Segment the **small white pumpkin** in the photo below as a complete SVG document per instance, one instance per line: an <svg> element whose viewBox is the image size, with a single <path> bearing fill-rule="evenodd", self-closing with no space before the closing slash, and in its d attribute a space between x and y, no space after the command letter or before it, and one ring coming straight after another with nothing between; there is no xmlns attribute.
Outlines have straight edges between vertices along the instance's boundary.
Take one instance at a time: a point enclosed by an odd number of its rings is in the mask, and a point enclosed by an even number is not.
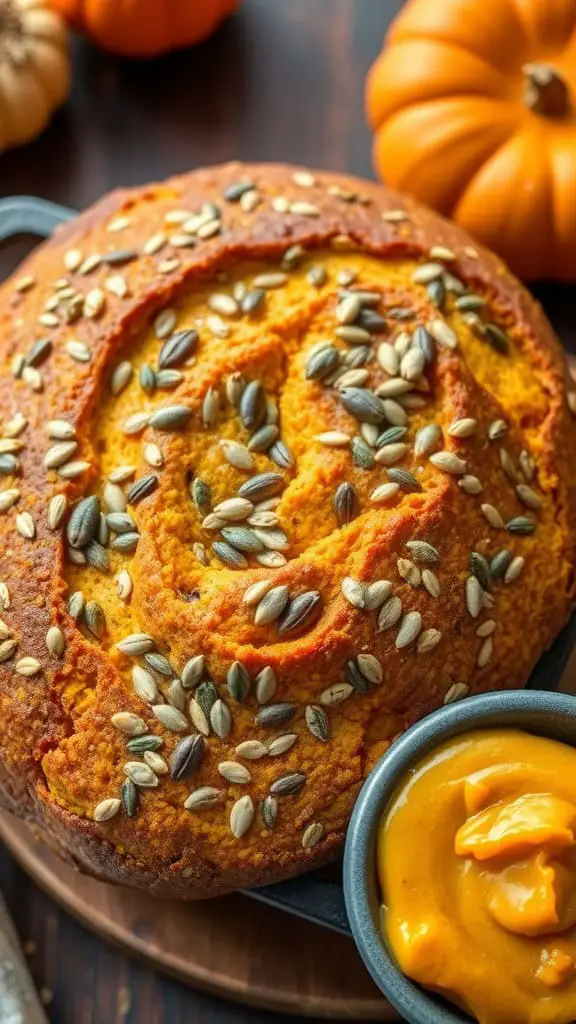
<svg viewBox="0 0 576 1024"><path fill-rule="evenodd" d="M53 112L65 99L69 90L70 68L67 31L63 19L48 7L45 0L0 0L0 151L25 143L36 137L46 126Z"/></svg>

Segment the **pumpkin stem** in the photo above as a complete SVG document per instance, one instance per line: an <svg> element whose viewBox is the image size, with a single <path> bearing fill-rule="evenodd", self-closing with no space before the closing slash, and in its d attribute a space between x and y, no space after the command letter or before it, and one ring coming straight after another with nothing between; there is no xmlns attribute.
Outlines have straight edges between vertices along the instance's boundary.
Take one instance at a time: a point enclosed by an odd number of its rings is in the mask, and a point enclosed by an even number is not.
<svg viewBox="0 0 576 1024"><path fill-rule="evenodd" d="M522 69L525 76L524 101L528 108L546 117L560 117L568 115L571 105L571 95L566 81L558 71L549 65L534 63L525 65Z"/></svg>

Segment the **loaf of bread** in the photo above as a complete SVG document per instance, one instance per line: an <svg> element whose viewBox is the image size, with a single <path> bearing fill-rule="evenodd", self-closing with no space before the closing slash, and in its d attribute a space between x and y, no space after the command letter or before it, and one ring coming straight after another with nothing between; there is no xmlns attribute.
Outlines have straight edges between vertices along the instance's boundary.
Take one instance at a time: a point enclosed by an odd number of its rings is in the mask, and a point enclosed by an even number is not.
<svg viewBox="0 0 576 1024"><path fill-rule="evenodd" d="M356 794L374 762L409 724L445 702L484 690L522 685L571 612L576 536L574 393L559 346L539 307L496 258L478 247L459 229L406 198L351 178L287 167L231 164L109 196L67 225L33 254L0 291L0 783L4 805L26 817L59 852L96 876L173 895L200 897L278 880L326 862L339 851Z"/></svg>

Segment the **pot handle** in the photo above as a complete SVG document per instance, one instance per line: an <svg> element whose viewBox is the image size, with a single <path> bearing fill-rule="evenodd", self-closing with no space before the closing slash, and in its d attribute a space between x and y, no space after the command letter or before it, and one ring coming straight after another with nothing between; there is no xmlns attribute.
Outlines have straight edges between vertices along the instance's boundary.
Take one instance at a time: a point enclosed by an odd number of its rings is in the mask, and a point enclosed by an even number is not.
<svg viewBox="0 0 576 1024"><path fill-rule="evenodd" d="M11 196L0 199L0 243L20 234L31 234L45 238L49 237L57 226L69 220L75 215L75 211L69 208L41 198L30 196Z"/></svg>

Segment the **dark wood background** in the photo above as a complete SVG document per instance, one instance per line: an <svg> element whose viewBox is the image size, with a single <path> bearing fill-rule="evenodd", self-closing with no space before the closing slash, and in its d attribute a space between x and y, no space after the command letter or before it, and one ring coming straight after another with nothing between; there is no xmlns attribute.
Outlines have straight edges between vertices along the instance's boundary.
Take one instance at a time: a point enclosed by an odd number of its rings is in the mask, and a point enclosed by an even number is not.
<svg viewBox="0 0 576 1024"><path fill-rule="evenodd" d="M399 0L245 0L242 9L207 44L151 62L121 61L76 40L74 47L74 88L70 100L38 142L0 157L0 194L37 194L76 208L83 207L114 186L141 183L200 165L236 158L267 161L284 160L371 176L370 138L363 112L364 76L377 53L388 22L400 5ZM89 934L42 894L26 877L5 851L0 851L0 882L23 940L34 945L30 963L35 980L54 994L48 1010L52 1024L248 1024L262 1024L273 1019L272 1015L231 1006L164 979ZM572 325L574 289L549 286L536 289L565 343L576 351L576 333ZM0 276L9 272L30 248L29 239L7 244L0 253ZM318 935L318 955L322 957L322 934Z"/></svg>

